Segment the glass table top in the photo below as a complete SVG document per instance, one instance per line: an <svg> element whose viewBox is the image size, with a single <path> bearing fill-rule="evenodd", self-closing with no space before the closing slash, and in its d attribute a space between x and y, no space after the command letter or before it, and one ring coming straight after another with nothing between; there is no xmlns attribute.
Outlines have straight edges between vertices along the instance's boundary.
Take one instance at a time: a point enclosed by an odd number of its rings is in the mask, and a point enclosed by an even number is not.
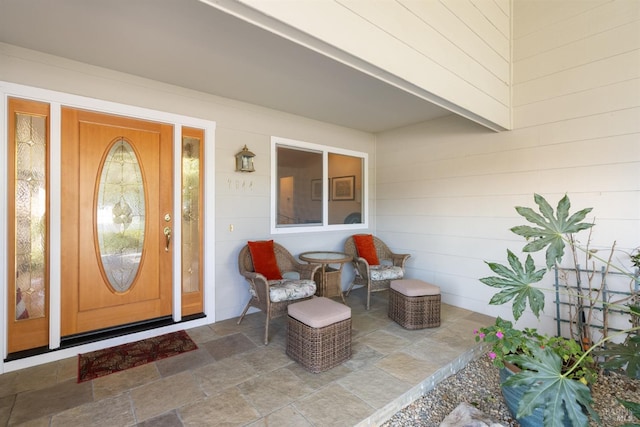
<svg viewBox="0 0 640 427"><path fill-rule="evenodd" d="M341 252L327 251L311 251L299 254L300 259L305 261L312 262L318 262L322 263L333 262L347 262L351 260L351 256Z"/></svg>

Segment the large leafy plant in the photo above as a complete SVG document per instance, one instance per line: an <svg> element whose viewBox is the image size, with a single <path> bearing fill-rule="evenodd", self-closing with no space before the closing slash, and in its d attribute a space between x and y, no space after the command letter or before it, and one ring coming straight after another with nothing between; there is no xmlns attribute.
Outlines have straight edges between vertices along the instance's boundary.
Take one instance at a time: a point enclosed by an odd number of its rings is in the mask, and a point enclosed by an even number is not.
<svg viewBox="0 0 640 427"><path fill-rule="evenodd" d="M549 348L535 348L532 356L518 355L513 355L510 360L522 368L521 372L508 378L504 384L508 386L526 386L527 390L524 394L518 410L518 417L528 416L538 407L543 405L545 426L562 426L565 414L568 416L574 426L584 426L588 424L588 419L583 410L585 407L594 419L599 420L598 416L591 407L592 399L590 389L583 383L569 378L567 374L562 372L562 359Z"/></svg>
<svg viewBox="0 0 640 427"><path fill-rule="evenodd" d="M573 363L566 367L556 348L540 346L531 346L531 350L504 354L503 358L522 368L521 372L509 378L504 385L524 385L528 387L519 408L517 417L529 416L536 407L543 407L545 426L561 426L566 413L573 426L587 426L589 413L594 420L599 421L597 415L591 408L592 399L589 387L575 379L582 376L576 374L584 365L585 360L597 354L605 367L612 369L626 368L627 375L636 378L640 378L640 341L638 321L640 308L636 289L628 299L631 303L621 308L631 317L632 326L620 333L628 334L626 339L621 345L608 342L614 336L606 336L594 345L589 340L578 352ZM488 266L497 275L480 279L482 283L500 290L490 299L490 304L497 305L511 302L514 319L518 321L528 306L537 318L544 309L545 294L535 285L542 280L547 272L561 263L568 246L572 253L576 271L578 271L576 251L582 251L588 258L595 257L606 265L606 272L612 267L636 281L635 274L621 266L611 266L611 258L601 260L588 247L582 247L576 243L575 233L593 228L594 224L585 220L592 209L588 207L570 215L570 200L566 195L559 201L555 210L541 195L535 194L534 199L539 211L526 207L516 207L516 211L532 225L522 225L511 228L512 232L525 238L527 242L521 251L528 253L524 265L512 251L507 250L508 266L487 261ZM583 315L580 321L580 333L588 336L589 325L581 323L585 321L583 307L586 298L580 292L577 296L578 311ZM530 253L545 250L546 267L538 270ZM631 255L631 262L636 268L640 267L640 254ZM631 406L638 404L630 402L623 402Z"/></svg>

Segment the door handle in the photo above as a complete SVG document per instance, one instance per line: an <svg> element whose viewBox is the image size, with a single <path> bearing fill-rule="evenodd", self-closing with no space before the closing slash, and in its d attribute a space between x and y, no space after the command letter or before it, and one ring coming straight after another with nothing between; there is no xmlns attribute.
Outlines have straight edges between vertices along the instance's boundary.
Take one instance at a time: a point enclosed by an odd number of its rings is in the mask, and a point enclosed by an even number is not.
<svg viewBox="0 0 640 427"><path fill-rule="evenodd" d="M165 226L163 230L166 240L166 243L165 252L169 252L169 248L171 239L171 228L167 226Z"/></svg>

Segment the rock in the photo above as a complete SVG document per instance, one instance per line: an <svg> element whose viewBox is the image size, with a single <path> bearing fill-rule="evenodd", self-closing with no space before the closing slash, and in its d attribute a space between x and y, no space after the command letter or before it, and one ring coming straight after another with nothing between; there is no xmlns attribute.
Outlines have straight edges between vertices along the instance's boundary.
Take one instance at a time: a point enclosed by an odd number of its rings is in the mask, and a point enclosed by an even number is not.
<svg viewBox="0 0 640 427"><path fill-rule="evenodd" d="M392 416L389 420L382 424L381 427L437 427L460 403L465 402L481 411L496 422L493 426L518 427L519 423L512 417L502 396L498 369L494 366L489 358L484 355L473 360L464 368L435 385L435 387ZM618 372L600 372L596 383L592 385L593 409L599 414L601 421L600 425L594 420L590 420L589 427L608 426L616 426L638 422L631 412L619 403L617 399L633 402L640 402L640 380L628 377Z"/></svg>
<svg viewBox="0 0 640 427"><path fill-rule="evenodd" d="M466 402L461 402L449 415L448 414L440 425L440 427L504 427L502 424L496 423L490 419L481 411Z"/></svg>

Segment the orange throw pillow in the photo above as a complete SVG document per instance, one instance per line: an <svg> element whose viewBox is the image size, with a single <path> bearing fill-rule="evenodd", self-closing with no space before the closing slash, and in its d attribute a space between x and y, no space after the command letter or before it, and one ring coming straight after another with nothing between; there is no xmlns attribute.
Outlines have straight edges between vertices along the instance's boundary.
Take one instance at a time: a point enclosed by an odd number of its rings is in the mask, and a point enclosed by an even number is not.
<svg viewBox="0 0 640 427"><path fill-rule="evenodd" d="M283 279L277 263L274 250L273 240L269 240L267 241L257 241L255 242L249 241L248 244L255 272L262 274L269 280L278 280Z"/></svg>
<svg viewBox="0 0 640 427"><path fill-rule="evenodd" d="M372 235L370 234L363 234L359 235L354 235L353 237L356 248L359 256L365 259L371 265L379 265L380 263L377 254Z"/></svg>

